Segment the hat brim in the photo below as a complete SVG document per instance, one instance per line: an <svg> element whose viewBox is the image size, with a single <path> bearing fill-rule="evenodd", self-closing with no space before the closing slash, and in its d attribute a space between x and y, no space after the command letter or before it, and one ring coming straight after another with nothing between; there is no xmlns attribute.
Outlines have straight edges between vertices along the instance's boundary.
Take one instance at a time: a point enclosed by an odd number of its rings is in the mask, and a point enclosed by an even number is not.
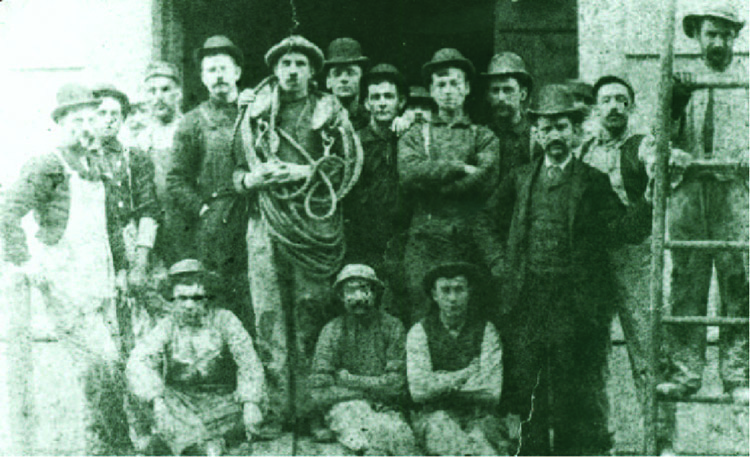
<svg viewBox="0 0 750 457"><path fill-rule="evenodd" d="M366 94L367 87L371 81L377 79L382 80L389 81L393 83L398 87L402 94L405 92L406 86L406 81L403 75L386 72L370 72L363 76L361 85L364 89Z"/></svg>
<svg viewBox="0 0 750 457"><path fill-rule="evenodd" d="M64 116L68 111L88 106L95 107L100 104L100 100L95 99L91 99L78 102L65 104L60 105L54 109L51 115L52 118L55 123L58 123L60 118Z"/></svg>
<svg viewBox="0 0 750 457"><path fill-rule="evenodd" d="M568 116L572 118L574 122L582 122L586 113L586 109L582 107L573 108L562 110L535 110L529 109L528 112L529 119L533 122L540 117L549 117Z"/></svg>
<svg viewBox="0 0 750 457"><path fill-rule="evenodd" d="M163 298L170 301L174 300L173 293L175 285L180 284L185 282L185 278L189 278L194 277L199 283L203 285L207 295L212 296L216 296L219 291L217 290L220 278L218 274L212 271L207 271L194 271L182 272L169 275L161 284L161 288L160 292Z"/></svg>
<svg viewBox="0 0 750 457"><path fill-rule="evenodd" d="M307 56L314 71L318 73L323 69L324 58L322 51L305 46L299 45L289 45L277 44L268 51L265 56L265 62L272 71L276 64L276 63L282 56L291 52L298 52Z"/></svg>
<svg viewBox="0 0 750 457"><path fill-rule="evenodd" d="M194 51L194 59L198 67L200 67L203 57L221 54L226 54L233 58L238 66L242 67L244 63L244 56L241 50L236 46L220 46L222 47L203 48L199 48Z"/></svg>
<svg viewBox="0 0 750 457"><path fill-rule="evenodd" d="M424 289L428 296L432 296L432 291L435 281L440 278L454 278L462 275L467 277L470 286L475 286L479 284L482 277L482 273L479 267L471 263L465 262L450 262L441 264L431 269L425 276L422 284Z"/></svg>
<svg viewBox="0 0 750 457"><path fill-rule="evenodd" d="M340 287L346 282L353 279L357 279L364 280L376 286L381 290L385 288L384 284L381 280L363 276L356 275L352 275L340 280L335 282L333 286L333 291L338 292Z"/></svg>
<svg viewBox="0 0 750 457"><path fill-rule="evenodd" d="M493 77L512 77L518 80L520 85L524 86L528 92L531 92L533 85L533 79L530 74L522 72L511 72L489 73L485 72L480 74L481 78L489 79Z"/></svg>
<svg viewBox="0 0 750 457"><path fill-rule="evenodd" d="M686 36L691 39L695 38L699 29L701 21L705 18L714 18L723 20L733 25L737 33L744 27L744 21L738 21L733 18L728 17L716 14L706 14L702 13L700 14L688 14L684 17L682 22L683 30Z"/></svg>
<svg viewBox="0 0 750 457"><path fill-rule="evenodd" d="M126 117L129 113L131 109L131 104L129 99L126 94L120 91L114 89L108 88L95 90L94 89L93 93L96 98L107 97L105 96L111 97L116 99L120 102L122 110L123 117Z"/></svg>
<svg viewBox="0 0 750 457"><path fill-rule="evenodd" d="M368 64L370 60L369 58L365 56L360 57L351 59L339 59L325 60L323 63L323 69L326 70L333 66L341 65L356 64L362 66L364 66Z"/></svg>
<svg viewBox="0 0 750 457"><path fill-rule="evenodd" d="M469 80L473 79L476 74L475 67L471 61L463 59L452 59L448 60L435 62L428 62L422 66L422 77L429 86L431 75L435 72L441 69L449 67L455 67L464 70Z"/></svg>

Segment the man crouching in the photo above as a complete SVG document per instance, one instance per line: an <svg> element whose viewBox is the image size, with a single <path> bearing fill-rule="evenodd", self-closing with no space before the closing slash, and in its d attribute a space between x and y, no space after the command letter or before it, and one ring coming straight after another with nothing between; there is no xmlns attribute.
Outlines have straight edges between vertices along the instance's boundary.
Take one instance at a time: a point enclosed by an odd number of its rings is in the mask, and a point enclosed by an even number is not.
<svg viewBox="0 0 750 457"><path fill-rule="evenodd" d="M175 456L187 451L194 455L219 455L225 450L225 438L246 433L248 441L252 440L262 419L261 406L264 394L263 368L254 350L252 340L236 316L229 311L208 305L212 297L208 292L210 275L198 260L185 259L170 267L170 293L174 302L174 313L161 321L133 350L127 366L127 378L133 394L140 400L152 406L152 445L160 439Z"/></svg>
<svg viewBox="0 0 750 457"><path fill-rule="evenodd" d="M368 455L420 455L413 434L400 409L406 399L404 355L405 329L398 319L380 310L378 306L384 286L372 268L366 265L350 264L343 268L336 278L333 289L345 307L345 313L328 323L323 329L317 344L312 366L312 400L320 410L327 411L326 422L338 441L350 450ZM312 430L318 440L322 440L327 429Z"/></svg>

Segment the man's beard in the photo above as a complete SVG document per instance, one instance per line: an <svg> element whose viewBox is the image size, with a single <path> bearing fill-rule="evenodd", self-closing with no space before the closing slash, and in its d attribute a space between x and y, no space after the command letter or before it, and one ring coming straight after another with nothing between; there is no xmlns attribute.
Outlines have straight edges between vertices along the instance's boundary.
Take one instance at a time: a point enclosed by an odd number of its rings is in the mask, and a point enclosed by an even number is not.
<svg viewBox="0 0 750 457"><path fill-rule="evenodd" d="M553 157L560 157L564 158L570 153L570 149L564 141L560 140L554 140L546 146L545 151L549 155L551 152L553 147L559 147L560 151L561 152L553 154Z"/></svg>
<svg viewBox="0 0 750 457"><path fill-rule="evenodd" d="M732 55L730 51L724 48L709 47L706 53L706 60L710 67L718 69L722 69L726 68L731 61Z"/></svg>

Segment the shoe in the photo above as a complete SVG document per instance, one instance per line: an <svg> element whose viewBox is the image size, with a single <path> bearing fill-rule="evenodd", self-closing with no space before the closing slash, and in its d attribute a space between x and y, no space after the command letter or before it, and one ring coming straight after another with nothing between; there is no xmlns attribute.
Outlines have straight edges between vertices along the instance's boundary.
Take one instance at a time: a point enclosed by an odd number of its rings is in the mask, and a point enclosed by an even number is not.
<svg viewBox="0 0 750 457"><path fill-rule="evenodd" d="M731 390L731 395L734 403L740 405L746 405L750 404L750 389L747 387L736 387Z"/></svg>
<svg viewBox="0 0 750 457"><path fill-rule="evenodd" d="M696 393L700 388L700 386L691 386L683 383L669 382L665 382L657 385L656 390L657 395L664 398L675 399L683 399Z"/></svg>

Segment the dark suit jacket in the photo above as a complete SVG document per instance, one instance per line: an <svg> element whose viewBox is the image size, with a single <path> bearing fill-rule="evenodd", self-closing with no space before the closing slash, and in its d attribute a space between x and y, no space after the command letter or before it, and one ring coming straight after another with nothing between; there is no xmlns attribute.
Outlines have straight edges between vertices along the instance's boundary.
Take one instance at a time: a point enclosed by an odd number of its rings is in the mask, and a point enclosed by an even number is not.
<svg viewBox="0 0 750 457"><path fill-rule="evenodd" d="M617 224L624 215L625 209L610 186L608 176L573 157L570 165L571 197L568 231L567 235L571 244L571 275L586 302L578 304L591 310L594 317L609 313L608 306L616 300L616 290L606 249L618 243L615 236ZM512 170L491 198L475 224L475 236L488 266L501 281L502 311L507 312L518 306L527 273L531 197L533 184L545 162L543 157L534 162Z"/></svg>

